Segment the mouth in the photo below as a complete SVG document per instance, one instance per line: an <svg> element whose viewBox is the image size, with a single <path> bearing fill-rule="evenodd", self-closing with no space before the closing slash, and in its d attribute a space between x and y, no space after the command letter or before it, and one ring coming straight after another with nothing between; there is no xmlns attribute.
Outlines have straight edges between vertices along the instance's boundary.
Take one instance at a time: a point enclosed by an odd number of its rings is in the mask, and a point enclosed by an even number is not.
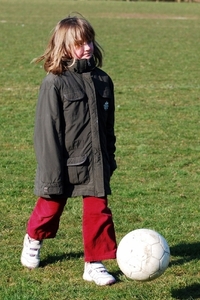
<svg viewBox="0 0 200 300"><path fill-rule="evenodd" d="M85 53L84 57L89 58L92 56L92 53Z"/></svg>

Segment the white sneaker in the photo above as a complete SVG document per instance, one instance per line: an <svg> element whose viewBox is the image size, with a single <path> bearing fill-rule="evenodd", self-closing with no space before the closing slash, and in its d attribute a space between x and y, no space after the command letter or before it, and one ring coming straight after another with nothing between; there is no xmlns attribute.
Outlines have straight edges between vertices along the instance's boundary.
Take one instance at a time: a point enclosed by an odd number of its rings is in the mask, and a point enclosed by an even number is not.
<svg viewBox="0 0 200 300"><path fill-rule="evenodd" d="M86 261L84 269L83 279L87 281L93 281L98 285L110 285L115 283L116 281L116 279L110 274L109 274L107 270L101 262L91 262L93 263L87 262Z"/></svg>
<svg viewBox="0 0 200 300"><path fill-rule="evenodd" d="M30 238L28 234L26 234L24 238L23 248L21 256L21 261L22 265L29 268L30 269L36 268L39 266L40 260L40 256L39 258L40 252L40 250L42 245L42 241L37 240Z"/></svg>

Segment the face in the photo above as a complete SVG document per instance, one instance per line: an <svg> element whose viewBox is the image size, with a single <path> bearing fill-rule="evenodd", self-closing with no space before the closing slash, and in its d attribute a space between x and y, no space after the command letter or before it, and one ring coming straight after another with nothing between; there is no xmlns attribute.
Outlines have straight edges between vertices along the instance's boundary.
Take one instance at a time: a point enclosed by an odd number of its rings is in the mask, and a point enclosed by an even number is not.
<svg viewBox="0 0 200 300"><path fill-rule="evenodd" d="M75 47L73 53L74 51L74 57L77 59L88 59L93 55L94 47L93 42L84 42L83 44L76 46Z"/></svg>

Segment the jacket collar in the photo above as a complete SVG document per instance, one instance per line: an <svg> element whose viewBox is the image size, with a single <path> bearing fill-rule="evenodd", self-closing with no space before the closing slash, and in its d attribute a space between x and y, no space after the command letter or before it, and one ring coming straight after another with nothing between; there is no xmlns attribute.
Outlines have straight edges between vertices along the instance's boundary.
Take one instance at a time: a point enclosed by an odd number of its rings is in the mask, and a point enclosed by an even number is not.
<svg viewBox="0 0 200 300"><path fill-rule="evenodd" d="M93 57L89 58L91 59L79 59L81 60L76 59L75 61L72 60L68 62L68 70L73 72L80 73L90 72L91 71L96 67L95 62Z"/></svg>

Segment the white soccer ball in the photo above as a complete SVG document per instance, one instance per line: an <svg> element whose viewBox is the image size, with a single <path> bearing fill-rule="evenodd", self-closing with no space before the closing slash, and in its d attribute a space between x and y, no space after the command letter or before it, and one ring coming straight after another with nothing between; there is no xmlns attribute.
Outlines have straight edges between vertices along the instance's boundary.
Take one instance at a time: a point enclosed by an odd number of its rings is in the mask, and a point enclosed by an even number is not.
<svg viewBox="0 0 200 300"><path fill-rule="evenodd" d="M134 280L143 281L148 281L157 278L164 273L168 266L170 259L170 250L167 242L164 237L157 232L153 230L149 229L137 229L130 232L122 238L118 246L117 253L117 262L122 272L129 278Z"/></svg>

